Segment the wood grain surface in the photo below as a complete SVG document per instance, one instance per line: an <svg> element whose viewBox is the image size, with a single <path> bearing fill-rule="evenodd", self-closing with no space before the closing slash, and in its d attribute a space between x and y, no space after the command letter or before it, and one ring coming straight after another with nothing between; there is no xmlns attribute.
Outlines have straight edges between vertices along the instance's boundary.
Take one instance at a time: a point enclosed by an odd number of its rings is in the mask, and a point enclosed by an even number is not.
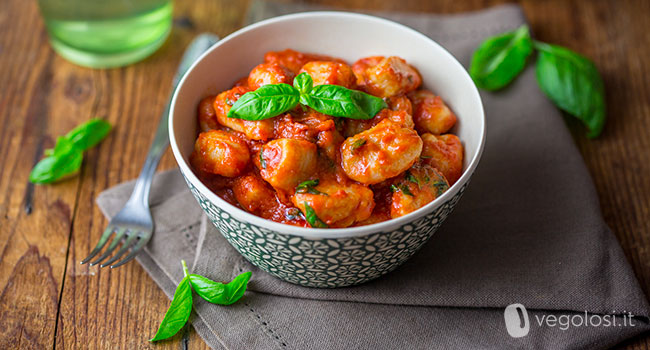
<svg viewBox="0 0 650 350"><path fill-rule="evenodd" d="M206 345L189 326L172 340L153 345L146 341L153 335L169 301L136 262L112 271L78 265L98 239L107 223L93 201L101 191L137 176L153 136L152 132L170 92L170 82L185 47L197 33L208 31L224 36L241 27L249 1L219 1L211 0L175 1L173 33L160 50L142 62L121 69L93 70L76 66L57 56L51 48L35 0L2 0L0 14L0 349L84 348L97 349L207 349ZM646 294L650 293L650 80L650 1L600 1L520 0L537 39L567 46L593 59L603 75L606 86L609 118L602 136L595 140L587 140L580 125L567 118L567 122L586 161L598 191L605 219L617 236ZM29 172L45 148L52 147L56 137L93 116L105 116L116 128L106 140L86 154L80 175L52 186L32 186L27 181ZM341 8L452 13L482 9L505 1L336 0L312 2ZM620 345L619 349L650 349L650 336L644 335ZM163 158L160 169L173 168L175 164L169 151Z"/></svg>

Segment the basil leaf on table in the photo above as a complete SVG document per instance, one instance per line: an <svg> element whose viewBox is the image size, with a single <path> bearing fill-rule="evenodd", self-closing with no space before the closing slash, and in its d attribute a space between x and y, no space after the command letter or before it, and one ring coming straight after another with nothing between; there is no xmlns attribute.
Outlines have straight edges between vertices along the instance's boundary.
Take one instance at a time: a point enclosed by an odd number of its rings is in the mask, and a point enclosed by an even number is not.
<svg viewBox="0 0 650 350"><path fill-rule="evenodd" d="M345 117L353 119L371 119L382 109L387 107L386 102L382 99L357 90L348 89L344 87L336 85L319 85L314 87L308 95L301 95L301 103L305 104L318 112L328 115L339 117Z"/></svg>
<svg viewBox="0 0 650 350"><path fill-rule="evenodd" d="M299 103L300 94L297 89L287 84L269 84L261 87L254 91L248 92L236 101L228 112L227 117L249 120L261 120L271 118L294 108Z"/></svg>
<svg viewBox="0 0 650 350"><path fill-rule="evenodd" d="M76 148L82 151L88 150L100 142L110 131L112 127L109 123L102 119L98 118L94 118L76 127L64 136L67 140L73 143ZM49 156L54 154L54 149L48 149L44 151L45 155Z"/></svg>
<svg viewBox="0 0 650 350"><path fill-rule="evenodd" d="M527 57L532 53L533 46L528 27L524 25L512 32L508 32L500 35L489 38L481 43L473 55L470 67L470 75L478 87L488 90L497 90L509 84L523 69L525 65Z"/></svg>
<svg viewBox="0 0 650 350"><path fill-rule="evenodd" d="M205 300L213 304L226 305L231 305L240 299L243 295L245 291L252 274L251 272L244 272L233 279L230 283L226 284L214 281L202 276L194 274L190 274L189 277L190 282L195 292Z"/></svg>
<svg viewBox="0 0 650 350"><path fill-rule="evenodd" d="M111 131L111 125L107 122L98 118L94 118L76 127L64 136L58 137L54 149L45 149L44 153L46 157L37 163L32 170L29 177L30 182L40 184L51 183L78 172L81 167L84 151L94 146L102 140Z"/></svg>
<svg viewBox="0 0 650 350"><path fill-rule="evenodd" d="M189 277L185 276L181 281L177 287L170 305L154 337L150 341L156 341L169 338L176 334L187 322L190 316L192 308L192 294Z"/></svg>
<svg viewBox="0 0 650 350"><path fill-rule="evenodd" d="M94 118L85 123L80 125L64 136L73 143L80 150L84 151L98 144L111 130L111 124L102 119Z"/></svg>
<svg viewBox="0 0 650 350"><path fill-rule="evenodd" d="M75 147L73 143L68 140L64 137L58 137L54 150L52 150L51 155L39 161L34 167L30 173L29 178L29 182L41 184L51 183L60 179L67 175L71 175L79 171L81 167L83 157L83 153Z"/></svg>
<svg viewBox="0 0 650 350"><path fill-rule="evenodd" d="M604 126L606 112L603 81L595 65L588 59L570 50L559 46L536 42L535 47L539 51L539 55L536 66L536 74L538 83L541 89L558 107L581 120L589 130L588 137L593 138L599 136Z"/></svg>

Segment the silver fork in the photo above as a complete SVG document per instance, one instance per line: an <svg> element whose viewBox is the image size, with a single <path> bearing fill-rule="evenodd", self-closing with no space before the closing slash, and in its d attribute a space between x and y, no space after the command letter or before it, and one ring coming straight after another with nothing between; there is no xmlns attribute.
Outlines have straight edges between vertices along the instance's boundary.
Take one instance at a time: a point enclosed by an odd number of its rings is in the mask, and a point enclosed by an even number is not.
<svg viewBox="0 0 650 350"><path fill-rule="evenodd" d="M162 115L153 141L142 169L137 180L131 196L125 205L110 221L97 244L88 256L80 264L86 263L98 254L108 242L111 237L113 237L107 249L96 259L90 263L91 266L96 265L111 255L123 240L121 247L113 257L100 265L100 267L110 266L112 268L118 267L133 259L151 239L154 228L154 224L149 205L149 196L152 179L160 159L169 143L168 134L168 117L171 101L171 96ZM173 81L172 95L181 77L198 57L218 41L218 37L212 34L205 33L200 35L191 42L184 54ZM114 264L112 264L128 251L130 253L123 259Z"/></svg>

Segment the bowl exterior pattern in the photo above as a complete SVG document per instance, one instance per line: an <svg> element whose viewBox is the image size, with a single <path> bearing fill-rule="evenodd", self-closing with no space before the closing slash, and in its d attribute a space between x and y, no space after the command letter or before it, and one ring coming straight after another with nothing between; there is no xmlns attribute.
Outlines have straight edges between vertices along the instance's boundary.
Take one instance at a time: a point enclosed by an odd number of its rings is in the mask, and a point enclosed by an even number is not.
<svg viewBox="0 0 650 350"><path fill-rule="evenodd" d="M282 233L239 220L214 204L186 179L192 193L209 218L234 248L253 264L273 275L288 282L308 287L333 288L360 284L376 278L395 269L409 258L424 245L452 211L464 192L469 179L456 194L431 213L391 231L375 233L357 237L341 238L314 239Z"/></svg>

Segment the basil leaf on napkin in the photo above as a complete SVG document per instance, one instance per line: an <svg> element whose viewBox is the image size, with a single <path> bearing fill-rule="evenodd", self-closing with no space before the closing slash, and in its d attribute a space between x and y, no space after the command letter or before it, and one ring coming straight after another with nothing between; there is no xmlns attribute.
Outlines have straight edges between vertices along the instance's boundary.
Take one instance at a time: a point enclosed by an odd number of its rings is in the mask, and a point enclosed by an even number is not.
<svg viewBox="0 0 650 350"><path fill-rule="evenodd" d="M256 121L271 118L294 108L298 104L300 95L297 89L287 84L271 84L262 86L256 90L246 93L234 103L226 116L230 118L235 118Z"/></svg>
<svg viewBox="0 0 650 350"><path fill-rule="evenodd" d="M536 68L537 81L541 89L558 107L581 120L589 130L588 137L593 138L599 136L604 126L606 109L605 110L604 84L596 67L590 60L565 48L559 46L536 42L535 46L539 53Z"/></svg>
<svg viewBox="0 0 650 350"><path fill-rule="evenodd" d="M34 167L30 173L29 177L29 181L33 183L44 184L51 183L61 179L66 176L75 174L81 167L83 156L82 152L76 148L72 142L63 137L58 137L55 147L51 152L51 155L39 161Z"/></svg>
<svg viewBox="0 0 650 350"><path fill-rule="evenodd" d="M382 99L357 90L353 90L337 85L318 85L313 88L309 94L300 96L302 103L323 114L339 117L344 117L354 119L371 119L382 109L387 107L386 102Z"/></svg>
<svg viewBox="0 0 650 350"><path fill-rule="evenodd" d="M211 303L223 305L230 305L241 299L246 289L248 282L251 278L252 272L246 272L241 274L236 277L229 283L225 284L213 281L205 277L195 274L189 274L188 268L185 261L181 259L181 263L183 267L184 277L176 288L172 301L162 321L156 334L150 341L156 341L169 338L176 334L188 321L191 313L193 304L192 299L192 288L201 297L205 300Z"/></svg>
<svg viewBox="0 0 650 350"><path fill-rule="evenodd" d="M253 272L244 272L233 279L230 283L226 284L214 281L202 276L194 274L189 275L190 282L195 292L205 300L213 304L226 305L231 305L240 299L246 290L247 284Z"/></svg>
<svg viewBox="0 0 650 350"><path fill-rule="evenodd" d="M532 42L529 32L528 27L524 25L512 32L508 32L501 35L489 38L480 45L473 55L470 67L470 75L478 87L488 90L497 90L507 85L523 70L527 58L532 52Z"/></svg>
<svg viewBox="0 0 650 350"><path fill-rule="evenodd" d="M536 77L541 90L553 101L556 106L577 118L589 129L588 137L593 138L600 135L604 126L606 114L604 84L595 64L585 57L566 48L532 40L528 31L528 27L524 25L515 31L489 38L482 42L473 55L469 73L478 87L488 90L497 90L502 88L512 81L523 69L527 59L534 47L539 53L536 66Z"/></svg>
<svg viewBox="0 0 650 350"><path fill-rule="evenodd" d="M176 334L187 322L190 316L192 308L192 295L189 276L185 276L181 281L177 287L170 305L154 337L150 341L156 341L169 338Z"/></svg>

